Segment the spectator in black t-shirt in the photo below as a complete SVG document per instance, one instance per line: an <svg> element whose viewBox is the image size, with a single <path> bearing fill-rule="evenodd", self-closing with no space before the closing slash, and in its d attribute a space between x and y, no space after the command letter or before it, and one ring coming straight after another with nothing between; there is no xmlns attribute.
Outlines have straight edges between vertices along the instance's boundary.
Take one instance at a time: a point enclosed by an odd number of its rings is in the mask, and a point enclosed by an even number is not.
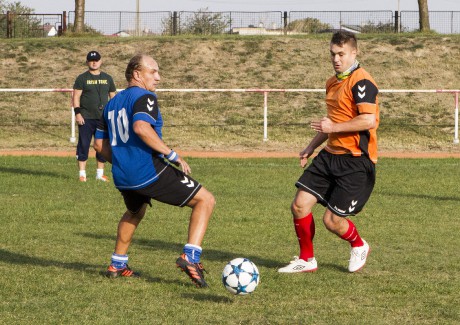
<svg viewBox="0 0 460 325"><path fill-rule="evenodd" d="M92 51L87 54L86 62L88 66L88 70L76 78L73 89L73 104L76 122L78 126L79 134L78 142L76 152L79 170L79 180L86 183L86 164L88 157L91 140L95 133L97 124L102 114L102 110L107 103L109 99L114 97L116 92L116 87L111 76L101 71L100 68L102 63L101 56L97 51ZM107 182L108 178L104 174L104 169L105 159L96 152L97 166L96 180Z"/></svg>

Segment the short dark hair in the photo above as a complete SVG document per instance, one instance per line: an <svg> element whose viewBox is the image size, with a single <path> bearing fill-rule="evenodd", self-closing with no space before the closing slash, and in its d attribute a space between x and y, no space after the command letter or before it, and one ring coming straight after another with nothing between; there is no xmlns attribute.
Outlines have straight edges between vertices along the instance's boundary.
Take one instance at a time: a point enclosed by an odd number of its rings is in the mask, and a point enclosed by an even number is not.
<svg viewBox="0 0 460 325"><path fill-rule="evenodd" d="M342 30L341 30L334 33L331 39L331 43L337 45L342 46L347 43L351 45L353 48L357 48L357 40L354 34L348 31Z"/></svg>
<svg viewBox="0 0 460 325"><path fill-rule="evenodd" d="M142 65L141 64L144 54L137 54L130 60L125 71L125 77L128 82L129 82L133 79L133 75L134 71L139 70L140 70Z"/></svg>

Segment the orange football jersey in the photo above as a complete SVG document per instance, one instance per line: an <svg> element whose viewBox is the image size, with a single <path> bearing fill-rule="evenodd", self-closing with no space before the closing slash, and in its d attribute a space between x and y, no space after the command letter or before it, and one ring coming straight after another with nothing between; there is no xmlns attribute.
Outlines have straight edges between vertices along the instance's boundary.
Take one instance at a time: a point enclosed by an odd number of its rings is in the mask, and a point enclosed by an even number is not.
<svg viewBox="0 0 460 325"><path fill-rule="evenodd" d="M378 90L376 83L367 71L359 66L350 76L344 80L338 80L336 76L331 77L326 84L326 100L328 116L333 122L338 123L350 120L361 114L375 114L376 118L376 128L357 132L332 133L328 135L328 140L325 149L332 154L345 154L350 153L354 156L367 155L375 164L377 161L377 136L376 132L379 122Z"/></svg>

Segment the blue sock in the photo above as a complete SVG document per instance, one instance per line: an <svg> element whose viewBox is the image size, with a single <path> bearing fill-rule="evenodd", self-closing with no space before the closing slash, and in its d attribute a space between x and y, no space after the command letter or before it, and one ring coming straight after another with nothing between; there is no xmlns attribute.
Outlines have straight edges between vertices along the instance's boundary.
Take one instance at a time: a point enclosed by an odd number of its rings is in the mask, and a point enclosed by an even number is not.
<svg viewBox="0 0 460 325"><path fill-rule="evenodd" d="M186 255L189 262L194 263L199 263L200 261L200 257L202 252L202 248L199 246L194 245L190 244L186 244L183 249L183 251Z"/></svg>
<svg viewBox="0 0 460 325"><path fill-rule="evenodd" d="M128 262L128 255L121 255L113 253L112 256L111 261L111 265L118 269L122 269L122 268L126 267L126 266Z"/></svg>

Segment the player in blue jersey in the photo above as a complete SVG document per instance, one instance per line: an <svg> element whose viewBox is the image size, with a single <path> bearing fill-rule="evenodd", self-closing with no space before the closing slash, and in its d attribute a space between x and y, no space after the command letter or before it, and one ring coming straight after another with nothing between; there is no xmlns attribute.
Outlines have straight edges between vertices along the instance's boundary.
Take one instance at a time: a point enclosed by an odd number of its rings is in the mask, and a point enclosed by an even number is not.
<svg viewBox="0 0 460 325"><path fill-rule="evenodd" d="M138 273L132 271L128 266L128 249L136 229L145 214L147 205L151 205L151 199L179 207L187 206L192 208L190 219L187 244L183 247L183 252L176 261L177 266L187 273L197 287L206 287L200 256L202 251L201 244L215 204L214 196L198 182L190 176L191 169L188 163L162 141L162 130L163 122L155 92L160 80L158 63L150 56L140 54L133 57L128 64L125 74L128 84L127 88L119 93L106 105L96 132L94 147L104 158L112 164L112 172L115 185L122 195L127 209L119 223L114 253L106 273L107 277L139 277ZM175 168L171 164L181 168Z"/></svg>

